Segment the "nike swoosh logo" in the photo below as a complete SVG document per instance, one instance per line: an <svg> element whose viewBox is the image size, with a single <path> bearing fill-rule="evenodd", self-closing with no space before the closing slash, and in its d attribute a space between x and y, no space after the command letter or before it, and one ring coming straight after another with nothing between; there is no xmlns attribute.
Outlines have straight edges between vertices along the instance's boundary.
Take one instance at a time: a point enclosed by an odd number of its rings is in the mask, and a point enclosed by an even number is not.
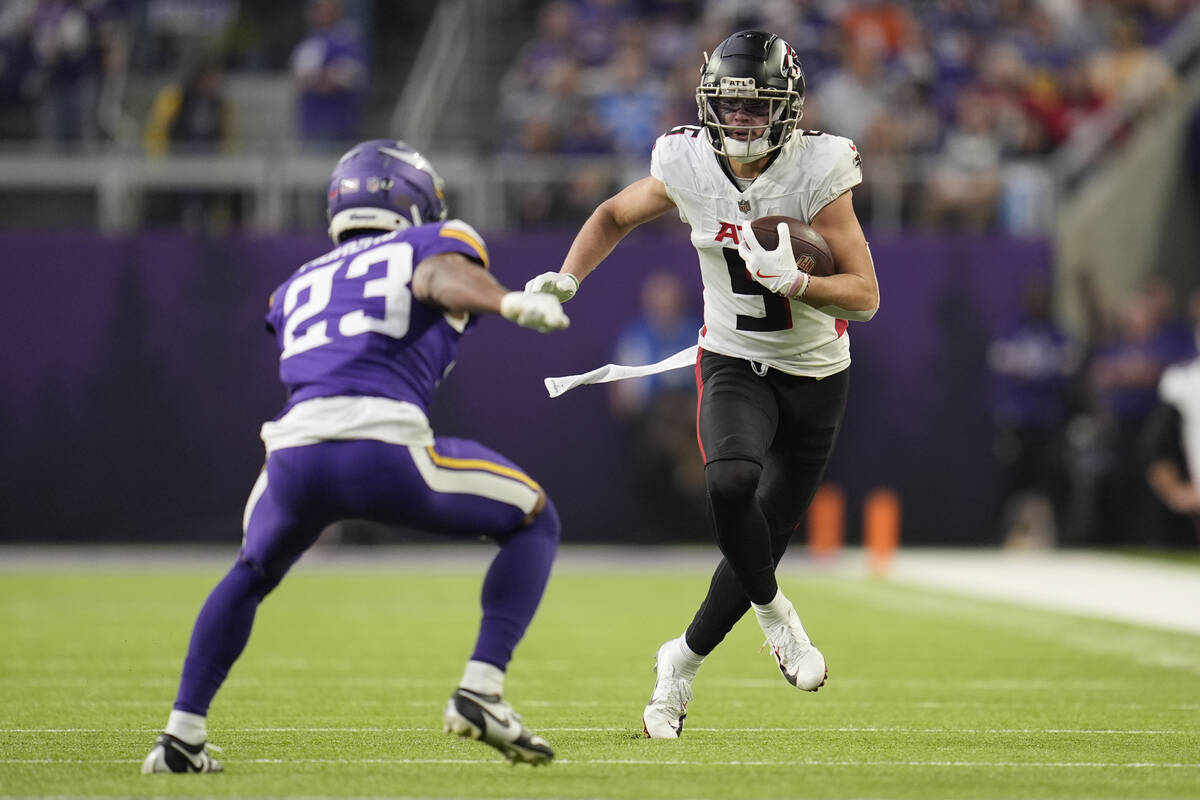
<svg viewBox="0 0 1200 800"><path fill-rule="evenodd" d="M778 277L783 273L776 274L772 274L764 275L760 270L756 270L755 275L760 278L767 279Z"/></svg>
<svg viewBox="0 0 1200 800"><path fill-rule="evenodd" d="M775 647L774 652L776 657L780 664L781 672L786 680L793 686L797 685L798 673L798 666L794 671L790 673L783 668L781 660L779 658L779 649Z"/></svg>
<svg viewBox="0 0 1200 800"><path fill-rule="evenodd" d="M195 755L183 748L173 741L168 744L177 752L185 756L190 766L197 772L202 771L204 764L203 754Z"/></svg>
<svg viewBox="0 0 1200 800"><path fill-rule="evenodd" d="M481 705L480 707L486 715L497 722L503 729L512 731L516 727L515 722L511 717L506 717L502 719Z"/></svg>

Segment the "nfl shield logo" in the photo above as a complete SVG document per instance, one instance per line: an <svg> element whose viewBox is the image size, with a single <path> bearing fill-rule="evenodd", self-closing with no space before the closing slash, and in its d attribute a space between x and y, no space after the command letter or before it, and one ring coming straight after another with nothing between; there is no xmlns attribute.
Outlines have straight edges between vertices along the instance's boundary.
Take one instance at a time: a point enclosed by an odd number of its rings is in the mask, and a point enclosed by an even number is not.
<svg viewBox="0 0 1200 800"><path fill-rule="evenodd" d="M749 213L751 206L748 200L740 199L738 202L738 208L740 212L745 213Z"/></svg>

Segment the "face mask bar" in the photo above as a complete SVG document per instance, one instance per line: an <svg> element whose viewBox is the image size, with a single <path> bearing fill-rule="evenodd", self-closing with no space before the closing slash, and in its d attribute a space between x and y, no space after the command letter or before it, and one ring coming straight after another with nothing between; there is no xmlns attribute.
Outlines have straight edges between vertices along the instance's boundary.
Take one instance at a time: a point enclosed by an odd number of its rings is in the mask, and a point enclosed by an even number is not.
<svg viewBox="0 0 1200 800"><path fill-rule="evenodd" d="M795 93L777 89L755 89L752 79L745 79L749 86L740 86L742 79L724 78L720 87L700 87L697 91L697 101L701 110L703 123L710 133L710 143L718 153L737 160L753 160L760 158L781 147L795 127L800 115L787 113L794 102ZM726 124L727 115L739 111L762 120L753 124ZM744 141L734 136L744 132L747 137Z"/></svg>

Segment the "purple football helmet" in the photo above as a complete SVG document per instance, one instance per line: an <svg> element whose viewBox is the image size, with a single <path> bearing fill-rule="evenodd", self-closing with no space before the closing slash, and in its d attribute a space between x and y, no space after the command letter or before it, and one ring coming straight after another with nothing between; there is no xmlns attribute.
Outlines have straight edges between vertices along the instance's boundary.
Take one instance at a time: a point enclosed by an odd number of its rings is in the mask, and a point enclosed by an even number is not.
<svg viewBox="0 0 1200 800"><path fill-rule="evenodd" d="M331 176L327 197L329 233L335 243L339 243L349 231L366 229L391 231L444 220L447 216L442 179L427 159L403 141L388 139L375 139L358 144L340 158Z"/></svg>

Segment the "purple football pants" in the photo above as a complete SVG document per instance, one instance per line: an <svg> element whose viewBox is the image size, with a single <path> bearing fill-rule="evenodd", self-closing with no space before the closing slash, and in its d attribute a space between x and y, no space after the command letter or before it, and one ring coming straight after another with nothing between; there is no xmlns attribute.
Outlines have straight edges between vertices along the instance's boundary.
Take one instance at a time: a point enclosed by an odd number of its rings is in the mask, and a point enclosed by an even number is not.
<svg viewBox="0 0 1200 800"><path fill-rule="evenodd" d="M455 538L490 537L501 545L485 576L481 594L483 615L472 658L505 669L535 612L547 583L560 535L560 520L550 500L529 525L523 523L538 491L536 484L511 462L476 442L440 437L432 448L410 447L369 440L331 441L271 453L247 504L244 543L236 563L209 595L194 626L174 709L205 715L213 698L248 641L258 605L331 522L352 518L405 526Z"/></svg>

